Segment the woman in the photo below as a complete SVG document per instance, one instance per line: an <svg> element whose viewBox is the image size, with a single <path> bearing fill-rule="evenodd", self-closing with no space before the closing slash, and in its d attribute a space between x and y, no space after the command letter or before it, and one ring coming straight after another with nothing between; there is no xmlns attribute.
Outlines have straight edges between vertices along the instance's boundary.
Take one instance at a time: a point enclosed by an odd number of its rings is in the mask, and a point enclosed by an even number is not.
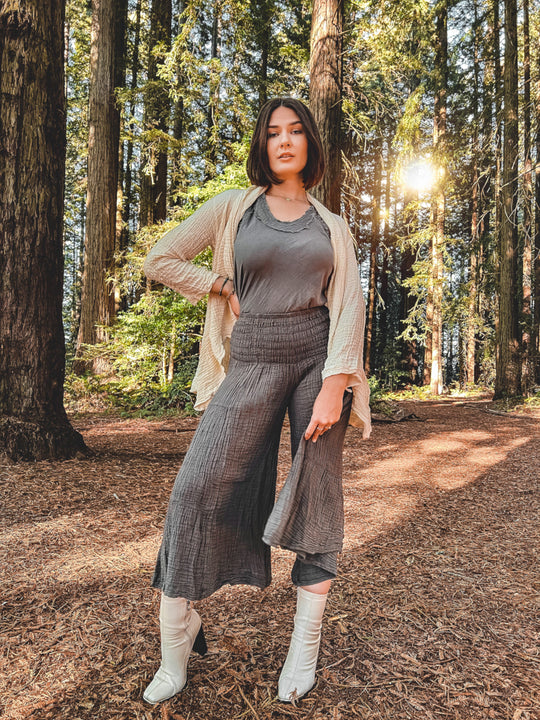
<svg viewBox="0 0 540 720"><path fill-rule="evenodd" d="M152 704L177 694L184 687L190 650L207 651L200 618L189 602L208 596L223 585L240 583L266 587L271 581L270 544L297 552L291 579L297 587L297 610L289 651L278 682L278 697L288 703L305 695L314 685L323 611L343 540L343 503L341 483L341 454L347 422L364 427L364 438L370 434L369 394L362 368L364 306L353 245L346 223L305 192L319 182L324 172L323 150L313 116L299 100L280 98L267 102L258 116L247 165L251 188L224 192L207 202L179 226L165 235L148 255L143 269L148 277L174 288L193 303L209 293L199 364L192 386L197 393L196 409L206 409L174 484L152 585L162 591L160 613L162 663L143 697ZM275 506L274 499L280 433L286 411L290 418L293 464ZM212 272L189 262L209 244L213 249Z"/></svg>

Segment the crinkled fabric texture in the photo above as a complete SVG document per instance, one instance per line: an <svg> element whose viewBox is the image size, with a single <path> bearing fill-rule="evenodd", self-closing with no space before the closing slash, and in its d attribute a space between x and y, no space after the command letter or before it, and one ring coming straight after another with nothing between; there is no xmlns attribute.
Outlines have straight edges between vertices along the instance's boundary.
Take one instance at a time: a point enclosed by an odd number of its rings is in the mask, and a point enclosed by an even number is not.
<svg viewBox="0 0 540 720"><path fill-rule="evenodd" d="M176 290L194 304L208 293L217 277L234 275L234 243L239 223L245 211L266 189L252 186L244 190L228 190L206 202L186 220L163 236L146 258L144 269L147 276ZM350 375L353 397L350 424L363 427L363 437L369 437L371 426L369 403L369 389L363 369L363 350L365 319L365 304L361 288L353 240L346 222L308 194L308 199L329 229L334 256L334 270L327 289L327 302L330 320L326 358L321 373L323 379L331 375L345 373ZM206 407L224 379L228 368L230 340L235 318L226 300L212 293L209 298L197 372L192 384L193 391L197 393L196 409L202 410ZM208 246L213 248L212 271L192 264L191 260Z"/></svg>
<svg viewBox="0 0 540 720"><path fill-rule="evenodd" d="M322 385L321 372L326 359L329 324L328 311L324 306L296 312L272 315L242 314L233 331L229 372L205 411L174 484L165 523L163 539L152 584L169 596L197 600L210 595L224 584L248 584L264 588L271 582L270 543L295 551L303 564L321 568L325 571L320 578L314 573L312 582L334 576L343 539L342 449L350 411L351 393L345 393L341 420L315 443L304 440L303 435L311 417L313 405ZM292 467L274 507L279 442L284 418L287 411L290 419ZM297 562L292 581L301 582L297 574L303 570Z"/></svg>
<svg viewBox="0 0 540 720"><path fill-rule="evenodd" d="M301 217L293 221L279 221L271 213L263 193L245 213L240 223L234 246L235 268L234 284L242 312L269 313L288 312L327 304L326 291L333 269L333 253L329 231L312 205Z"/></svg>

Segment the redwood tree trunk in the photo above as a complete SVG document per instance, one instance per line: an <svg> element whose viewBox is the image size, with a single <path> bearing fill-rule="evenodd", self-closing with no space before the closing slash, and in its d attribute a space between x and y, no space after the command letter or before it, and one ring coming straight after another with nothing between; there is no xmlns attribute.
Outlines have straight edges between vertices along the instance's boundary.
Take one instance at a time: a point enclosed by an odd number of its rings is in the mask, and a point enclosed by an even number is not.
<svg viewBox="0 0 540 720"><path fill-rule="evenodd" d="M447 40L447 7L446 0L440 0L437 9L436 32L435 80L436 88L434 110L434 155L440 172L435 190L434 206L434 220L432 240L432 288L433 308L431 330L431 363L430 382L432 394L441 394L443 387L442 346L442 333L443 329L442 314L444 265L443 260L445 213L446 118L447 68L448 45Z"/></svg>
<svg viewBox="0 0 540 720"><path fill-rule="evenodd" d="M132 209L134 204L132 180L133 143L132 136L134 133L135 125L134 121L135 103L133 97L138 84L138 75L140 67L139 56L140 35L141 27L141 0L137 0L135 12L135 25L132 56L131 61L131 78L130 87L132 94L127 111L129 138L127 142L126 152L124 184L124 201L122 209L123 230L120 242L120 250L123 251L127 248L129 242L130 226L132 214Z"/></svg>
<svg viewBox="0 0 540 720"><path fill-rule="evenodd" d="M478 15L478 8L475 1L474 6L473 51L474 72L473 77L473 118L472 154L473 169L471 195L471 236L469 266L469 279L468 286L469 290L467 328L465 372L460 372L460 384L467 382L472 385L475 381L476 357L476 333L478 309L477 301L478 293L478 257L480 249L480 203L479 170L480 147L479 138L479 63L480 25ZM462 330L460 326L460 351L459 355L461 364L462 356Z"/></svg>
<svg viewBox="0 0 540 720"><path fill-rule="evenodd" d="M63 266L62 234L65 154L64 41L64 5L62 0L22 0L17 3L0 3L0 211L0 426L0 451L14 460L35 460L70 457L85 449L82 437L70 425L63 406L64 357L65 350L62 320Z"/></svg>
<svg viewBox="0 0 540 720"><path fill-rule="evenodd" d="M523 221L522 244L522 271L523 283L522 322L523 328L522 341L522 389L525 394L533 383L531 340L532 324L531 292L533 259L532 251L533 199L531 141L531 96L529 13L529 0L523 0L523 145L524 163L523 186Z"/></svg>
<svg viewBox="0 0 540 720"><path fill-rule="evenodd" d="M536 384L540 384L540 53L537 53L537 73L536 96L536 165L535 188L535 205L534 254L533 272L534 276L534 310L532 340L534 360L534 376Z"/></svg>
<svg viewBox="0 0 540 720"><path fill-rule="evenodd" d="M500 274L499 317L496 352L496 366L495 397L518 396L521 391L520 341L518 320L519 315L518 254L517 200L518 190L518 156L519 148L518 125L517 14L517 0L505 0L505 52L504 75L504 135L503 158L502 212L500 242Z"/></svg>
<svg viewBox="0 0 540 720"><path fill-rule="evenodd" d="M333 212L340 213L341 185L341 113L342 91L342 50L343 0L314 0L312 13L310 71L310 106L320 131L327 158L327 169L322 182L312 193Z"/></svg>
<svg viewBox="0 0 540 720"><path fill-rule="evenodd" d="M495 152L494 199L494 233L496 262L499 261L498 255L500 247L502 207L501 189L502 167L502 125L503 121L502 100L503 93L502 82L500 36L501 30L499 0L492 0L493 18L493 40L494 87L495 101L495 136L494 140ZM499 329L499 307L500 303L499 292L499 277L497 276L495 287L494 310L493 309L495 334L498 337Z"/></svg>
<svg viewBox="0 0 540 720"><path fill-rule="evenodd" d="M89 116L87 216L84 269L82 283L81 316L77 346L77 356L73 366L74 372L81 373L90 369L96 372L103 372L108 366L98 359L89 362L83 361L84 345L93 345L107 340L107 328L113 321L115 314L114 286L110 279L113 275L116 232L117 182L118 174L118 113L116 108L114 92L115 64L115 3L110 0L92 0L92 11Z"/></svg>

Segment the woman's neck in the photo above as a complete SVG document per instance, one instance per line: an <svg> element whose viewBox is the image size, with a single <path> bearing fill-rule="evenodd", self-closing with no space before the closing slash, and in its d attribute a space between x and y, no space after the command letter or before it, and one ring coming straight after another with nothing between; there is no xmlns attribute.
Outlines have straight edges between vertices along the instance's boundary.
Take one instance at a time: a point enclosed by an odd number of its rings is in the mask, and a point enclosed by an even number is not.
<svg viewBox="0 0 540 720"><path fill-rule="evenodd" d="M271 185L267 192L267 195L275 196L284 198L288 200L306 201L306 192L302 180L298 178L285 179L282 183Z"/></svg>

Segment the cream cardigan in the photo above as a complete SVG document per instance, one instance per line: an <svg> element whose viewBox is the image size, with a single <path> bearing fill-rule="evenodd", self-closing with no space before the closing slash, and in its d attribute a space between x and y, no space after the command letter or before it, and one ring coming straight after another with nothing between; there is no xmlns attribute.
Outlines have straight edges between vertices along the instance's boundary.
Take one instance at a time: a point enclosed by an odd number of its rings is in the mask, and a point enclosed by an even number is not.
<svg viewBox="0 0 540 720"><path fill-rule="evenodd" d="M207 294L218 276L234 277L234 242L239 223L246 209L266 190L262 187L252 186L246 190L228 190L207 201L182 223L165 234L148 254L143 269L147 276L179 292L194 304ZM360 284L357 262L352 239L346 221L332 213L312 196L308 195L309 201L316 209L329 228L334 252L334 268L327 292L327 302L330 320L327 358L322 374L322 378L341 373L349 374L353 398L350 424L363 428L363 438L369 437L371 426L369 402L369 389L363 369L363 349L365 318L365 304ZM228 367L230 335L236 319L226 300L213 293L209 297L197 371L192 383L192 390L197 393L195 408L200 411L206 407L224 378ZM212 270L195 265L190 261L209 245L213 250Z"/></svg>

